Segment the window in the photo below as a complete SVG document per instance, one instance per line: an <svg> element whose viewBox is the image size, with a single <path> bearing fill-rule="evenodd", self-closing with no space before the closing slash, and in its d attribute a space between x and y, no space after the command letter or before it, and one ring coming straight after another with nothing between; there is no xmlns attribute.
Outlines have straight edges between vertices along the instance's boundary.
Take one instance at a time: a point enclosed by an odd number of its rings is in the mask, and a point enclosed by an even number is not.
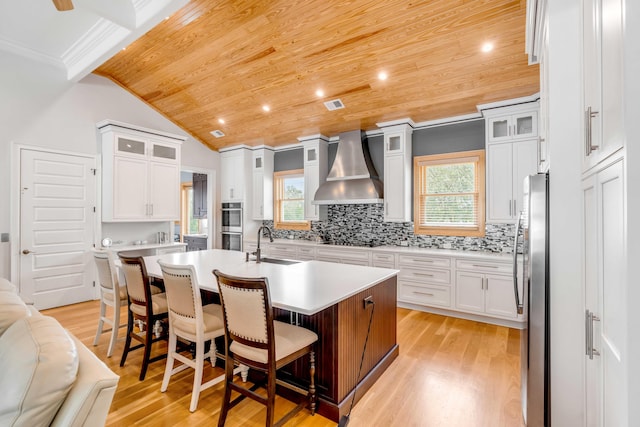
<svg viewBox="0 0 640 427"><path fill-rule="evenodd" d="M285 171L274 173L274 225L276 229L306 230L310 230L310 222L304 220L304 174L302 169L297 170Z"/></svg>
<svg viewBox="0 0 640 427"><path fill-rule="evenodd" d="M445 154L414 157L414 234L420 234L482 237L485 233L485 187L484 150L479 150Z"/></svg>

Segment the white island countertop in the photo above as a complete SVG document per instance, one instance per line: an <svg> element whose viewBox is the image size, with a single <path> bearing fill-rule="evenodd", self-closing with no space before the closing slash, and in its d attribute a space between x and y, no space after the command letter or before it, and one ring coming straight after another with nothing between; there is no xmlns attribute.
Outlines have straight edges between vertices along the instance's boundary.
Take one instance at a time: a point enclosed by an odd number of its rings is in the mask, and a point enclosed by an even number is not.
<svg viewBox="0 0 640 427"><path fill-rule="evenodd" d="M211 249L204 251L197 251L144 257L148 274L153 277L162 277L158 259L171 264L194 265L200 289L218 292L217 282L212 272L215 268L226 274L242 277L268 277L271 299L274 307L309 315L317 313L337 303L396 275L399 270L373 267L367 267L318 261L304 261L289 265L250 261L246 262L244 252Z"/></svg>

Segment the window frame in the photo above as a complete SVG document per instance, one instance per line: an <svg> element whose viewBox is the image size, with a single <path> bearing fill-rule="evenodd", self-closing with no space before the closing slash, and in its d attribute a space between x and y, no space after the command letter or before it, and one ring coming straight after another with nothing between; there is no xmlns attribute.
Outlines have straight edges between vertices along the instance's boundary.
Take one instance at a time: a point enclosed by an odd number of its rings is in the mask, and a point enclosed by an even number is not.
<svg viewBox="0 0 640 427"><path fill-rule="evenodd" d="M414 179L413 201L414 205L414 234L421 235L430 235L476 237L485 237L485 221L486 217L485 208L485 150L472 150L468 151L432 155L418 156L414 157L413 169ZM472 226L446 226L420 225L419 220L421 211L420 200L423 195L420 192L420 185L421 169L426 166L444 165L449 164L467 163L472 159L475 164L475 177L476 191L472 194L476 195L477 200L476 213L476 223Z"/></svg>
<svg viewBox="0 0 640 427"><path fill-rule="evenodd" d="M287 222L281 221L282 203L284 190L283 185L286 178L291 177L302 177L304 180L304 169L297 169L293 170L274 172L273 178L274 188L273 186L274 216L274 228L280 230L311 230L311 222L307 220L296 222ZM305 193L302 200L304 210L304 203L307 196Z"/></svg>

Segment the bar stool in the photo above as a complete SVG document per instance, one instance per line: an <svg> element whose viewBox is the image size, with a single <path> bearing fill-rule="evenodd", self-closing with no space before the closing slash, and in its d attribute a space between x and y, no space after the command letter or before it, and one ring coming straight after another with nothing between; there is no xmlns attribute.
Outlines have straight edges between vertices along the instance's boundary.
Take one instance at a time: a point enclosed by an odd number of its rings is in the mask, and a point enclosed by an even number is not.
<svg viewBox="0 0 640 427"><path fill-rule="evenodd" d="M218 427L224 426L228 411L247 396L267 406L266 426L273 426L276 386L276 370L305 355L309 354L310 364L310 379L308 395L311 414L315 414L316 395L314 378L315 374L315 362L314 343L318 340L318 336L308 329L274 320L267 278L244 278L227 275L216 269L213 273L217 279L224 317L226 362L225 391ZM264 373L267 393L266 398L255 392L256 387L265 383L256 384L251 390L233 382L233 365L234 361ZM303 399L298 405L277 421L275 425L282 425L306 405ZM232 390L241 394L232 401L230 400Z"/></svg>
<svg viewBox="0 0 640 427"><path fill-rule="evenodd" d="M151 348L153 343L166 338L164 334L153 338L153 327L157 321L167 320L168 314L166 293L152 293L151 287L144 262L143 257L131 257L118 253L121 263L121 267L125 277L129 301L127 334L120 366L124 366L128 353L139 348L144 348L144 352L141 371L139 379L144 380L149 363L166 358L166 353L150 358ZM141 336L133 331L134 320L139 320L146 325L144 334ZM131 338L141 343L131 348Z"/></svg>
<svg viewBox="0 0 640 427"><path fill-rule="evenodd" d="M120 324L121 307L127 305L128 301L127 288L119 284L118 276L112 253L108 251L93 249L94 259L97 269L98 280L100 288L100 314L98 326L93 344L94 346L98 345L101 334L111 331L111 335L107 353L107 357L111 357L117 340L119 328L126 327L128 324ZM106 316L107 306L112 307L112 317ZM105 322L112 327L109 329L104 329Z"/></svg>
<svg viewBox="0 0 640 427"><path fill-rule="evenodd" d="M210 358L211 365L215 367L216 355L215 338L224 335L224 326L221 306L217 304L203 305L194 267L190 265L172 265L158 261L163 274L168 305L169 321L169 336L168 353L166 367L161 387L161 392L166 392L171 376L190 367L195 369L190 407L191 412L196 411L200 392L224 380L224 374L202 384L204 360ZM195 343L195 360L186 357L177 350L177 337ZM205 345L207 341L211 341L210 350L205 354ZM175 359L183 363L174 369Z"/></svg>

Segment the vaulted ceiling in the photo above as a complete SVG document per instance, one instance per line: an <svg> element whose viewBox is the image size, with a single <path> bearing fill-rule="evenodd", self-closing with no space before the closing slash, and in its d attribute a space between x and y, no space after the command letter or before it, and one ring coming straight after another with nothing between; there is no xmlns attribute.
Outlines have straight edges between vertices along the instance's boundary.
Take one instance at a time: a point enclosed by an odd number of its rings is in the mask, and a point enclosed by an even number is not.
<svg viewBox="0 0 640 427"><path fill-rule="evenodd" d="M406 118L421 122L478 112L475 105L535 94L539 89L538 65L528 66L525 50L525 0L342 0L193 0L100 66L95 72L111 79L134 94L214 150L237 144L278 146L297 142L297 137L320 133L329 136L352 129L376 130L376 123ZM323 102L340 99L346 108L329 111ZM493 43L493 50L484 53L481 49L485 43ZM209 132L220 130L226 135L218 139ZM387 74L387 80L379 80L380 71ZM316 94L318 89L325 91L323 97Z"/></svg>

